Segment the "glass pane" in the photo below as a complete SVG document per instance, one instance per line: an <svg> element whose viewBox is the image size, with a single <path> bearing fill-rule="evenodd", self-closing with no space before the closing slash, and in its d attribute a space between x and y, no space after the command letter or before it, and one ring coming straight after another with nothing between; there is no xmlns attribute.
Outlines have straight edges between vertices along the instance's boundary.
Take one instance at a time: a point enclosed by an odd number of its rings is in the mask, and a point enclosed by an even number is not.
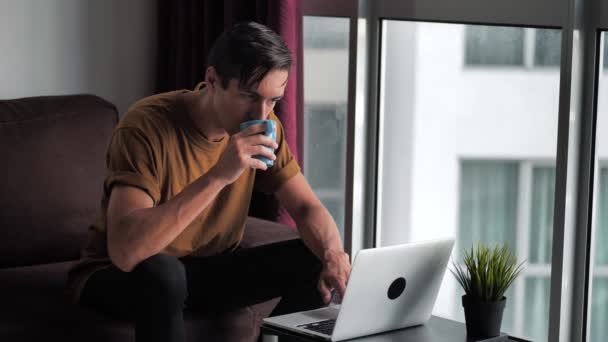
<svg viewBox="0 0 608 342"><path fill-rule="evenodd" d="M334 49L347 50L349 41L349 30L348 19L331 17L323 17L305 16L303 24L304 26L304 33L303 40L305 49Z"/></svg>
<svg viewBox="0 0 608 342"><path fill-rule="evenodd" d="M601 277L597 275L593 281L593 285L591 305L591 329L590 333L591 337L588 341L595 342L605 341L608 334L608 325L605 323L608 322L608 276L605 275Z"/></svg>
<svg viewBox="0 0 608 342"><path fill-rule="evenodd" d="M608 241L608 167L600 167L599 176L599 180L597 190L597 196L598 200L596 214L596 224L595 228L596 244L598 244L595 250L595 261L596 265L608 265L608 248L602 248Z"/></svg>
<svg viewBox="0 0 608 342"><path fill-rule="evenodd" d="M606 32L602 32L603 54L600 54L600 61L599 65L604 67L599 74L597 100L596 145L596 159L598 164L597 177L595 181L594 198L594 223L592 237L592 251L594 263L592 267L592 272L590 302L590 318L591 326L588 333L588 340L592 342L605 341L608 331L606 323L608 319L608 248L605 248L608 244L608 87L608 73L606 68L608 58Z"/></svg>
<svg viewBox="0 0 608 342"><path fill-rule="evenodd" d="M608 69L608 44L606 44L606 40L604 37L604 52L603 61L603 65L605 69ZM605 36L605 32L603 35Z"/></svg>
<svg viewBox="0 0 608 342"><path fill-rule="evenodd" d="M458 258L462 249L480 240L491 242L509 242L520 261L533 259L507 293L508 298L502 330L516 336L534 335L538 341L547 340L547 329L535 328L547 324L549 316L544 312L533 321L525 319L526 299L536 295L544 303L548 303L550 294L547 286L526 285L525 279L532 277L550 278L553 194L559 96L559 68L545 68L539 73L533 68L503 68L504 63L521 63L523 54L533 64L533 51L522 51L524 45L532 49L535 44L522 44L524 37L535 38L542 29L526 28L469 26L457 24L414 22L385 20L382 24L379 148L377 222L377 237L379 246L451 236L458 240L452 258ZM433 314L463 321L460 288L449 271L445 276ZM475 47L477 56L510 55L509 59L493 66L488 63L482 68L471 68L464 59L475 60L466 50ZM471 35L485 32L500 32L500 39L478 39L473 45ZM546 51L553 55L559 51Z"/></svg>
<svg viewBox="0 0 608 342"><path fill-rule="evenodd" d="M524 316L526 324L524 325L525 335L535 341L547 340L548 321L547 318L549 315L549 298L548 294L550 290L550 277L534 277L530 276L525 281L525 305Z"/></svg>
<svg viewBox="0 0 608 342"><path fill-rule="evenodd" d="M555 169L552 167L534 167L532 177L532 196L529 229L530 233L529 252L529 263L540 264L551 264L553 213L555 186Z"/></svg>
<svg viewBox="0 0 608 342"><path fill-rule="evenodd" d="M536 31L535 40L535 45L534 64L540 66L559 66L560 62L561 44L561 34L560 30L553 30L547 29L545 30L540 30Z"/></svg>
<svg viewBox="0 0 608 342"><path fill-rule="evenodd" d="M341 223L339 222L344 222L344 209L343 211L344 202L342 198L338 197L334 199L333 200L331 196L327 196L326 198L325 196L324 204L328 210L333 216L336 221L336 222Z"/></svg>
<svg viewBox="0 0 608 342"><path fill-rule="evenodd" d="M306 136L307 159L305 163L307 177L313 188L321 190L325 190L330 189L338 191L344 181L344 166L346 123L346 105L326 105L306 104L304 114L308 129Z"/></svg>
<svg viewBox="0 0 608 342"><path fill-rule="evenodd" d="M349 20L345 18L321 17L305 16L303 20L304 58L304 173L316 193L335 219L343 239L344 237L344 203L347 120L348 60Z"/></svg>
<svg viewBox="0 0 608 342"><path fill-rule="evenodd" d="M523 65L524 28L489 26L465 26L466 45L465 52L465 64L470 65Z"/></svg>

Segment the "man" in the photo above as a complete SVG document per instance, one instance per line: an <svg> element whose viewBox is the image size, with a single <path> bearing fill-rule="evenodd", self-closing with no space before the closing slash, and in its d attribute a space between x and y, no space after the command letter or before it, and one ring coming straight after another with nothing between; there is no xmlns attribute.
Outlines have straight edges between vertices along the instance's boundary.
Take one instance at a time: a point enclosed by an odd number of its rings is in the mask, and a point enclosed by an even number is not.
<svg viewBox="0 0 608 342"><path fill-rule="evenodd" d="M193 91L175 91L146 98L133 105L122 118L114 132L107 154L108 175L104 183L102 214L90 231L91 236L80 263L70 271L69 283L75 301L100 311L134 320L137 341L184 341L183 308L223 310L256 303L280 296L284 297L275 311L312 308L330 301L330 291L336 290L343 295L350 268L335 222L310 188L287 145L282 127L272 110L283 95L291 63L290 52L283 40L267 27L254 23L238 24L219 38L210 52L203 86ZM274 194L295 220L302 239L249 249L239 249L255 178L258 190ZM276 142L264 134L265 124L256 124L240 132L239 123L256 119L271 119L277 122ZM255 157L260 155L275 160L271 168Z"/></svg>

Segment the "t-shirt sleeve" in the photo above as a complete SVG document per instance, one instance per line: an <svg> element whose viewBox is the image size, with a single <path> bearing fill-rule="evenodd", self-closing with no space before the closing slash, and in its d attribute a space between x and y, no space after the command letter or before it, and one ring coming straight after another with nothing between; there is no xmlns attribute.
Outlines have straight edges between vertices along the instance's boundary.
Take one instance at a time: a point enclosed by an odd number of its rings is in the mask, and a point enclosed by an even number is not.
<svg viewBox="0 0 608 342"><path fill-rule="evenodd" d="M276 159L273 166L266 170L256 170L255 190L266 193L274 193L288 180L300 172L300 167L297 161L292 154L285 138L284 130L282 125L274 113L272 113L269 118L276 121L277 125L277 141L278 147L276 151L275 150Z"/></svg>
<svg viewBox="0 0 608 342"><path fill-rule="evenodd" d="M156 206L160 199L159 164L158 149L152 141L141 130L134 128L118 128L114 133L106 156L107 174L104 184L104 190L108 198L114 185L126 185L136 187L148 193L153 200Z"/></svg>

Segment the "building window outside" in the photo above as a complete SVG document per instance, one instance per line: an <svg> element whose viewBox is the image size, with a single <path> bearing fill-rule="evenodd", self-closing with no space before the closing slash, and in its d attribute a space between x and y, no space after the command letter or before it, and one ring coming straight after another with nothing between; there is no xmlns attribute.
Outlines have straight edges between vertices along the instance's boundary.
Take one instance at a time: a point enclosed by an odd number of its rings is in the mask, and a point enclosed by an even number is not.
<svg viewBox="0 0 608 342"><path fill-rule="evenodd" d="M524 45L524 29L515 27L503 27L468 25L465 30L466 34L465 65L474 65L497 66L495 65L519 66L523 65L524 61L523 57Z"/></svg>
<svg viewBox="0 0 608 342"><path fill-rule="evenodd" d="M470 67L483 66L495 67L506 66L531 68L536 67L559 67L560 61L560 50L561 34L560 30L546 29L539 30L530 28L490 26L468 25L465 32L465 65Z"/></svg>
<svg viewBox="0 0 608 342"><path fill-rule="evenodd" d="M559 30L532 30L531 33L535 36L534 41L534 66L544 66L559 67L560 63L560 55L561 51L560 47L561 39L561 34Z"/></svg>

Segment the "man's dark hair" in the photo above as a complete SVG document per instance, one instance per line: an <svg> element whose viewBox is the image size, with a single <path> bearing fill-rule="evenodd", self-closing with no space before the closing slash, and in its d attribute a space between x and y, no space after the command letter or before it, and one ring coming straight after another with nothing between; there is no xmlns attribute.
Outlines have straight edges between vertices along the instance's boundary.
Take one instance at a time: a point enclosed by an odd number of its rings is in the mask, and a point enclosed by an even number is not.
<svg viewBox="0 0 608 342"><path fill-rule="evenodd" d="M214 67L219 77L223 88L227 88L230 79L238 79L240 87L246 88L258 83L272 70L289 70L292 62L290 51L283 39L272 30L264 25L254 22L242 22L221 34L210 50L208 58L207 65Z"/></svg>

